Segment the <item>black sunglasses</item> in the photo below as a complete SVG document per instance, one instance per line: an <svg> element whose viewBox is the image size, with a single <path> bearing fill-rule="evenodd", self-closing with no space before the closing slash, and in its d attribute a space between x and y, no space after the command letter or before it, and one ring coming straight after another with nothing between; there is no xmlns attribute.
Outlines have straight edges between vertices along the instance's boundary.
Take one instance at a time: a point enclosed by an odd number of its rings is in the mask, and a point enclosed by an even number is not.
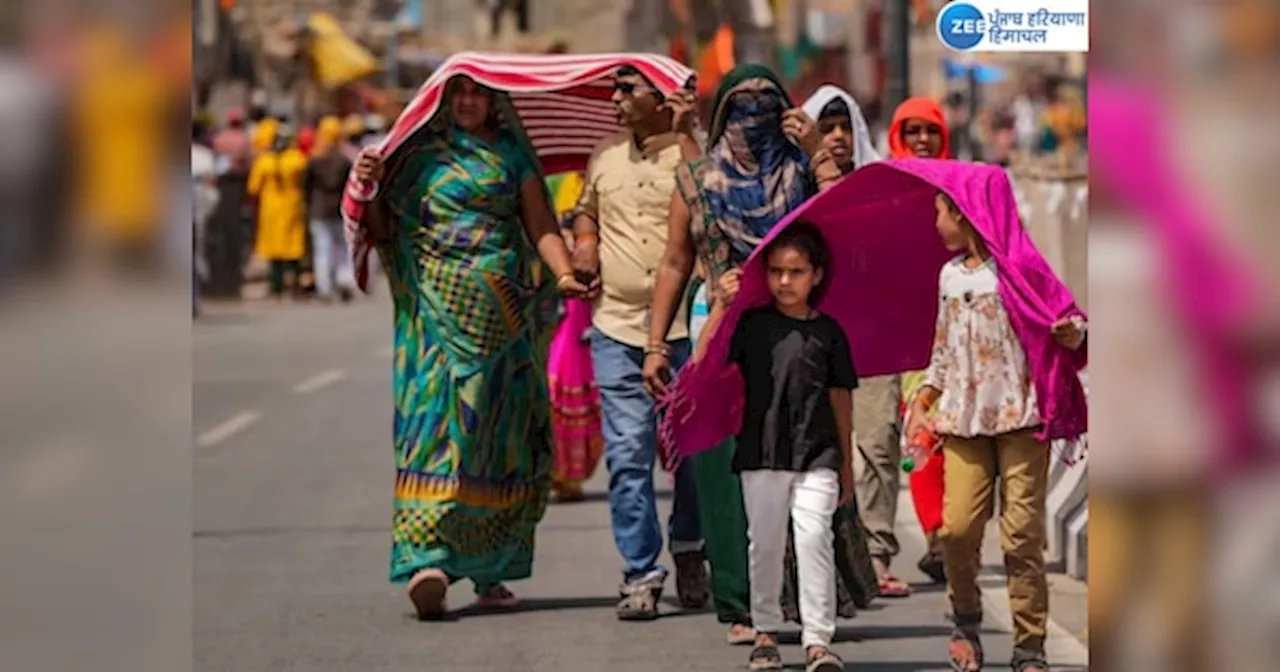
<svg viewBox="0 0 1280 672"><path fill-rule="evenodd" d="M637 84L633 82L616 81L613 87L614 91L627 95L632 95L636 93L639 88L642 91L651 89L649 87Z"/></svg>

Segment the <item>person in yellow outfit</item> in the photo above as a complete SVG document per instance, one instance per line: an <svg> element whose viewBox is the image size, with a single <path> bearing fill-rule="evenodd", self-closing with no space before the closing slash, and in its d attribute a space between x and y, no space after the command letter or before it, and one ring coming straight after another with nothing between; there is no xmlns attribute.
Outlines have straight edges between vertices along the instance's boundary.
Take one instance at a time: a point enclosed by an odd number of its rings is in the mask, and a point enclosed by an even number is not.
<svg viewBox="0 0 1280 672"><path fill-rule="evenodd" d="M83 75L74 97L74 134L77 144L78 213L94 238L102 240L117 259L131 265L145 267L156 261L162 198L156 196L165 180L166 120L171 111L171 99L162 67L129 44L126 36L105 25L92 32L84 47Z"/></svg>
<svg viewBox="0 0 1280 672"><path fill-rule="evenodd" d="M291 285L296 293L298 287L301 262L306 252L306 227L303 183L307 167L307 157L292 144L292 139L284 129L267 130L273 125L265 122L257 130L262 134L254 140L264 140L270 135L273 141L269 150L258 155L252 167L248 183L249 194L257 199L257 229L255 249L257 256L270 263L270 291L274 297L283 297L287 275L291 277Z"/></svg>

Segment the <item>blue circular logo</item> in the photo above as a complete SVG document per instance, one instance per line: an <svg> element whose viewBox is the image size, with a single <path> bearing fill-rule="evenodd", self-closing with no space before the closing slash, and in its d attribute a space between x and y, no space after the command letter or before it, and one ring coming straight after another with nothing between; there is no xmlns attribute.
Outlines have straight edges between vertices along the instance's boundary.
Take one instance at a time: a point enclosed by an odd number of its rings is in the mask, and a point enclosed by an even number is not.
<svg viewBox="0 0 1280 672"><path fill-rule="evenodd" d="M979 44L987 31L986 21L982 12L971 4L956 2L948 5L939 13L936 27L940 39L944 45L956 50L968 50Z"/></svg>

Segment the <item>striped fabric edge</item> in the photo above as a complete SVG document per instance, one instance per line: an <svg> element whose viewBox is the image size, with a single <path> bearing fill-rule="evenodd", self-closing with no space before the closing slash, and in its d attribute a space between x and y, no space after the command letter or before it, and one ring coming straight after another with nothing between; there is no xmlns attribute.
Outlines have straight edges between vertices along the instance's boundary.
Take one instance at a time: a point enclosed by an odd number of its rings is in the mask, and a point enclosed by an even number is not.
<svg viewBox="0 0 1280 672"><path fill-rule="evenodd" d="M564 170L582 170L596 144L619 129L611 100L611 77L624 64L634 67L666 96L692 83L697 73L672 58L654 54L525 55L482 52L463 52L449 58L427 79L375 151L384 159L388 158L436 115L448 80L463 74L486 86L508 92L540 159L555 159L554 166ZM347 182L342 205L344 232L353 261L357 284L367 294L369 273L368 262L373 247L359 224L365 205L377 196L378 184L355 179L354 170Z"/></svg>

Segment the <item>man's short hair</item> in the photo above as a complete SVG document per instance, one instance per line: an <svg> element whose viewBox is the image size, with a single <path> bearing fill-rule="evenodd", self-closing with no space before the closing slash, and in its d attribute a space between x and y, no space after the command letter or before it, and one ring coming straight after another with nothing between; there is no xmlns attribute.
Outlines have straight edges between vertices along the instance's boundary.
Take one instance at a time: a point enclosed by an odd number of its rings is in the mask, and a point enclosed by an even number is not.
<svg viewBox="0 0 1280 672"><path fill-rule="evenodd" d="M653 89L653 93L661 100L665 98L664 94L654 85L652 81L643 74L639 69L632 65L628 64L624 64L618 68L615 74L617 78L628 77L638 77L644 81L649 87Z"/></svg>

